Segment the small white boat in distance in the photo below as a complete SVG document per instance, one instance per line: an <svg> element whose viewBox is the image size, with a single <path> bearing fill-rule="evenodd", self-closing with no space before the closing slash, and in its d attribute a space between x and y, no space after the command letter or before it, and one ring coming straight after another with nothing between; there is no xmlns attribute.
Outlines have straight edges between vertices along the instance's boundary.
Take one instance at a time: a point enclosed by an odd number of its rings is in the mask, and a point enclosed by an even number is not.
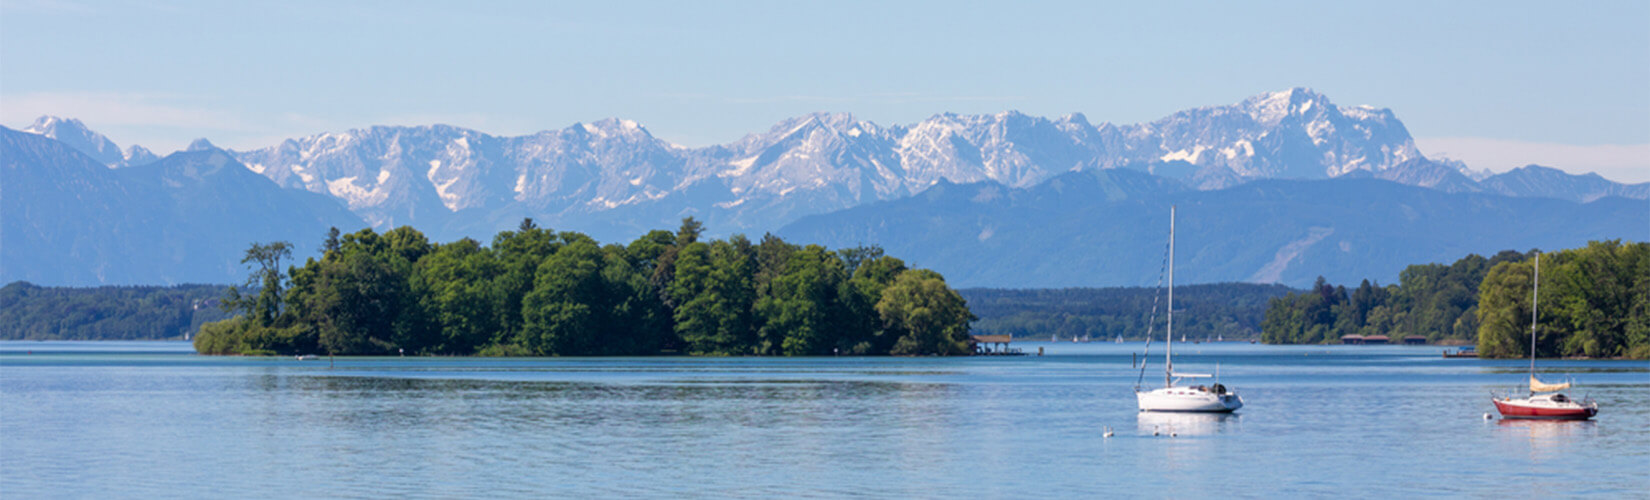
<svg viewBox="0 0 1650 500"><path fill-rule="evenodd" d="M1177 385L1180 380L1190 378L1207 378L1212 376L1207 374L1177 373L1173 371L1172 350L1174 251L1174 208L1171 207L1170 236L1168 258L1168 300L1166 334L1165 373L1165 386L1151 391L1136 391L1139 410L1143 412L1205 412L1228 413L1243 407L1241 398L1221 384L1181 386Z"/></svg>

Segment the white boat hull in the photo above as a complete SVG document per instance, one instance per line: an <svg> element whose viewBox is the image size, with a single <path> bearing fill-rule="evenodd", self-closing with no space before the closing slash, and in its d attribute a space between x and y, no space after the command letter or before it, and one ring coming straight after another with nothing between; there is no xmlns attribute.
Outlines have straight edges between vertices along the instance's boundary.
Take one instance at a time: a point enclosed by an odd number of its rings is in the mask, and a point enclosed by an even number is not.
<svg viewBox="0 0 1650 500"><path fill-rule="evenodd" d="M1243 406L1242 399L1235 394L1220 394L1188 387L1168 387L1145 392L1136 392L1140 411L1169 412L1209 412L1222 413L1235 411Z"/></svg>

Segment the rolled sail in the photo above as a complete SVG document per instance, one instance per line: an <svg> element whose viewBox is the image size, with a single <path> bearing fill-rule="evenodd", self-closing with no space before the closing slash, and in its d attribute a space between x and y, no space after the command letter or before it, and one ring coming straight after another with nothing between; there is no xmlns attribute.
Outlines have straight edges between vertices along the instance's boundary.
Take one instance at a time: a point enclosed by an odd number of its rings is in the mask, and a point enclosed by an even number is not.
<svg viewBox="0 0 1650 500"><path fill-rule="evenodd" d="M1530 388L1532 392L1551 392L1564 390L1569 388L1572 385L1568 382L1553 384L1544 383L1532 375L1530 378Z"/></svg>

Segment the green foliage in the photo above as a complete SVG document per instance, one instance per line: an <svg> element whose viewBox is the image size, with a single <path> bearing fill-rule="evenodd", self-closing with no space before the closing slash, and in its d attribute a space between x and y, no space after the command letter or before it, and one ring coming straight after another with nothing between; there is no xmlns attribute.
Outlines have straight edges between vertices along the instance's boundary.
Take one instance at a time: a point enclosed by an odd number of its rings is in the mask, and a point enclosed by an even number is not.
<svg viewBox="0 0 1650 500"><path fill-rule="evenodd" d="M219 307L220 300L232 287L216 285L182 285L166 287L136 287L110 286L90 288L42 287L19 281L0 288L0 340L138 340L179 339L197 332L203 324L231 317L231 313Z"/></svg>
<svg viewBox="0 0 1650 500"><path fill-rule="evenodd" d="M810 245L802 249L791 252L783 270L769 282L766 292L756 303L756 309L762 323L760 336L767 341L765 345L771 349L776 341L781 353L788 355L817 355L828 354L841 347L836 341L845 326L845 311L842 307L839 287L846 278L845 263L822 246Z"/></svg>
<svg viewBox="0 0 1650 500"><path fill-rule="evenodd" d="M1330 286L1321 276L1309 291L1271 299L1261 325L1263 342L1279 344L1303 344L1336 343L1345 335L1385 335L1394 339L1410 336L1424 336L1429 342L1448 341L1473 341L1481 321L1478 306L1480 298L1479 287L1492 267L1505 262L1521 262L1530 256L1509 250L1488 258L1471 254L1450 265L1432 264L1411 265L1401 272L1398 284L1383 287L1365 280L1356 288L1349 291L1343 286Z"/></svg>
<svg viewBox="0 0 1650 500"><path fill-rule="evenodd" d="M499 233L490 248L468 239L435 246L413 228L402 227L380 235L369 229L328 239L319 256L287 271L284 304L269 321L242 319L213 323L196 342L198 351L213 354L391 354L523 356L600 355L641 355L675 352L712 355L776 355L875 354L900 353L955 354L964 352L970 315L960 297L931 272L914 274L900 261L869 247L837 252L819 246L797 247L768 234L758 246L741 236L702 242L703 225L688 217L677 232L653 231L626 245L601 245L582 233L554 233L525 219L518 230ZM913 310L888 317L878 309L898 289L893 304ZM906 275L921 276L903 289L892 285Z"/></svg>
<svg viewBox="0 0 1650 500"><path fill-rule="evenodd" d="M481 247L477 241L466 239L438 246L433 252L418 261L411 285L414 296L418 298L421 307L441 329L436 342L427 349L430 353L471 354L491 343L493 332L500 330L499 316L496 312L492 277L501 273L502 266L494 254Z"/></svg>
<svg viewBox="0 0 1650 500"><path fill-rule="evenodd" d="M927 270L908 270L901 273L889 287L885 289L881 299L875 306L886 328L901 334L890 353L900 355L956 355L968 352L969 324L976 318L967 308L966 301L954 290L947 286L940 274Z"/></svg>
<svg viewBox="0 0 1650 500"><path fill-rule="evenodd" d="M314 334L308 330L307 325L298 324L279 327L258 324L244 317L237 317L231 319L204 325L199 334L194 337L193 344L198 353L207 354L266 355L300 352L315 352Z"/></svg>
<svg viewBox="0 0 1650 500"><path fill-rule="evenodd" d="M671 296L677 305L675 312L676 330L690 353L714 355L756 354L754 317L751 310L757 296L752 281L755 267L753 251L745 251L728 242L718 241L711 243L695 242L687 244L678 254L675 266L675 279L671 286Z"/></svg>
<svg viewBox="0 0 1650 500"><path fill-rule="evenodd" d="M601 345L598 336L613 325L607 291L602 281L601 268L604 259L599 249L591 241L578 241L565 247L545 260L538 269L534 288L525 298L523 309L524 326L522 340L528 351L540 355L562 354L573 355L595 354Z"/></svg>
<svg viewBox="0 0 1650 500"><path fill-rule="evenodd" d="M243 288L259 291L255 297L244 297L237 288L227 289L221 305L226 311L239 312L248 316L256 325L269 326L280 311L280 300L285 282L280 266L280 262L291 257L291 244L287 242L275 242L266 244L253 243L240 262L250 268L251 272Z"/></svg>
<svg viewBox="0 0 1650 500"><path fill-rule="evenodd" d="M1650 358L1650 243L1624 243L1617 241L1592 242L1586 247L1543 254L1540 263L1540 294L1536 312L1534 353L1537 357L1565 356ZM1480 327L1477 341L1480 355L1485 357L1516 358L1530 355L1532 289L1535 279L1535 261L1501 263L1493 268L1479 289L1480 301L1476 316Z"/></svg>
<svg viewBox="0 0 1650 500"><path fill-rule="evenodd" d="M1268 343L1336 343L1342 335L1426 336L1430 341L1449 340L1476 343L1479 356L1493 358L1517 358L1531 355L1531 292L1535 279L1534 251L1523 254L1508 250L1489 258L1470 255L1450 265L1432 264L1409 266L1400 276L1400 283L1383 288L1365 283L1348 295L1342 287L1331 287L1320 280L1314 290L1274 299L1266 311L1262 337ZM1540 293L1534 350L1537 356L1565 356L1650 358L1650 243L1624 243L1617 241L1590 242L1586 247L1542 254L1540 276Z"/></svg>

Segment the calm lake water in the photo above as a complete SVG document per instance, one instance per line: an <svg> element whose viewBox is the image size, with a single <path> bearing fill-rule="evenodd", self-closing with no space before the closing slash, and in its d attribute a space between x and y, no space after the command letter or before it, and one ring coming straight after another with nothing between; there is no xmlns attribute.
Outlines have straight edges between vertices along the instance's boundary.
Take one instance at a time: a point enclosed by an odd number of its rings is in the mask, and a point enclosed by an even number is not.
<svg viewBox="0 0 1650 500"><path fill-rule="evenodd" d="M573 358L507 359L359 358L311 361L197 356L182 342L0 342L0 496L7 498L72 497L718 497L969 497L1583 496L1643 498L1650 489L1650 363L1635 361L1541 361L1541 371L1569 374L1603 409L1591 423L1485 421L1490 393L1522 383L1527 361L1443 360L1437 347L1177 345L1177 367L1214 372L1248 404L1229 417L1139 415L1131 389L1140 373L1129 365L1142 344L1022 344L1030 352L1043 345L1048 356L977 358ZM1145 372L1147 385L1162 384L1160 355ZM1152 436L1153 429L1173 429L1178 437ZM1102 438L1102 426L1116 428L1116 437Z"/></svg>

